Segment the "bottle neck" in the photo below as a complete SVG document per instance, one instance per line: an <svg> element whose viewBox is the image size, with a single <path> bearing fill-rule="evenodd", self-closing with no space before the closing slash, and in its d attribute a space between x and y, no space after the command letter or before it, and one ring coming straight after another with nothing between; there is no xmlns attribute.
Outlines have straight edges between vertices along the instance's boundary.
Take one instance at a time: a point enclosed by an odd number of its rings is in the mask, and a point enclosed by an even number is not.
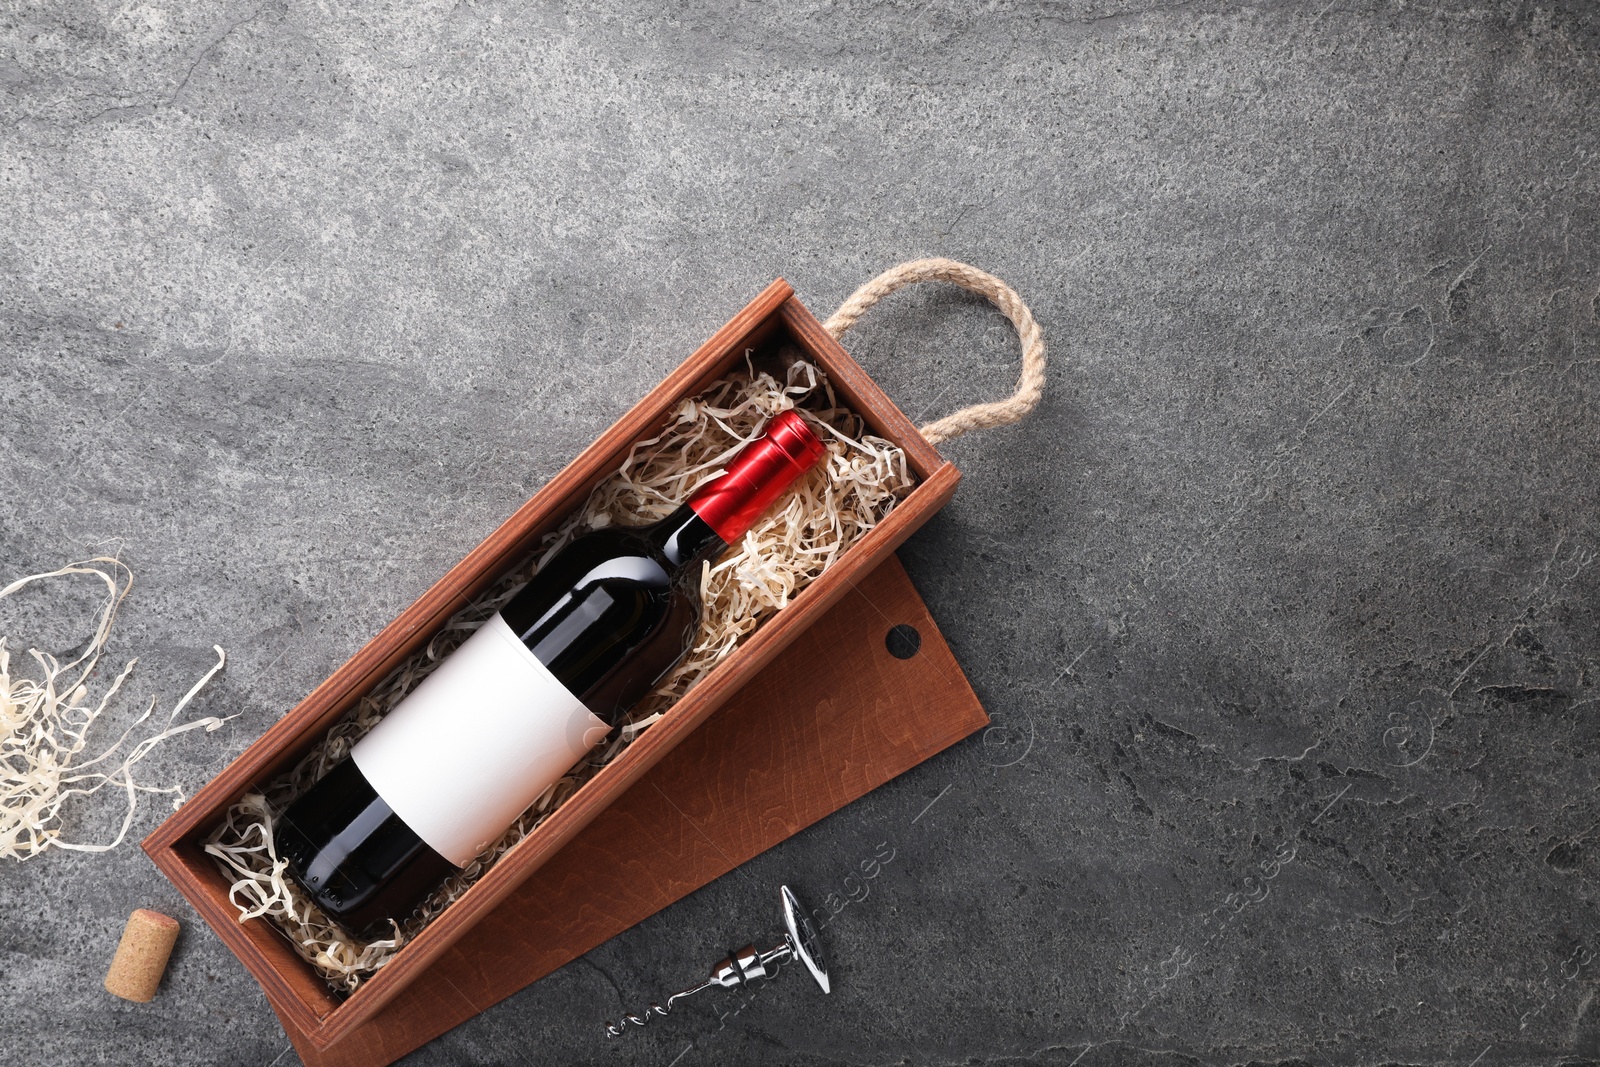
<svg viewBox="0 0 1600 1067"><path fill-rule="evenodd" d="M712 558L721 553L728 545L688 503L679 506L672 514L650 526L650 539L661 551L670 567L675 571L705 558Z"/></svg>
<svg viewBox="0 0 1600 1067"><path fill-rule="evenodd" d="M723 543L731 544L742 538L766 510L823 456L825 449L817 435L796 411L782 412L769 421L762 436L746 445L729 464L723 474L698 489L685 503Z"/></svg>

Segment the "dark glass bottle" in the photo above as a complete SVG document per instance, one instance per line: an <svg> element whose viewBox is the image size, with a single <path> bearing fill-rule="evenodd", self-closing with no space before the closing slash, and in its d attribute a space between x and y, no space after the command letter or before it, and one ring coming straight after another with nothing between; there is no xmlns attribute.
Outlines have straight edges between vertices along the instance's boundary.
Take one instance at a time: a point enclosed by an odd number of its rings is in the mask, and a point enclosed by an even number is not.
<svg viewBox="0 0 1600 1067"><path fill-rule="evenodd" d="M275 840L293 875L328 915L357 934L370 934L408 916L425 896L497 838L544 790L625 719L626 714L686 653L698 630L701 566L743 535L766 508L821 457L824 446L800 416L790 411L772 419L764 436L744 448L725 470L666 518L649 526L605 528L578 538L547 562L528 585L386 716L352 753L282 813Z"/></svg>

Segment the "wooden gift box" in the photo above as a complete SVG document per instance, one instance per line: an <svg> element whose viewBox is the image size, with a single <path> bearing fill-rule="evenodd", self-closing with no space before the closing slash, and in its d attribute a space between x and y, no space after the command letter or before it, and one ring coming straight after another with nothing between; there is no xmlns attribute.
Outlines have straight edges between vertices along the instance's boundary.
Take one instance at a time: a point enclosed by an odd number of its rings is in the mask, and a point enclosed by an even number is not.
<svg viewBox="0 0 1600 1067"><path fill-rule="evenodd" d="M775 281L459 563L144 841L145 850L262 986L288 1031L313 1050L329 1050L381 1011L619 797L852 589L879 568L905 539L951 498L959 476L779 279ZM584 502L596 484L618 468L633 443L658 431L679 399L697 394L726 373L750 350L788 341L825 371L837 395L863 417L871 431L902 447L918 484L890 514L678 702L668 716L640 736L354 993L341 1000L293 950L278 929L261 920L241 924L228 895L229 882L203 850L203 841L241 794L286 770L395 665L423 645L447 619L530 552L542 537Z"/></svg>

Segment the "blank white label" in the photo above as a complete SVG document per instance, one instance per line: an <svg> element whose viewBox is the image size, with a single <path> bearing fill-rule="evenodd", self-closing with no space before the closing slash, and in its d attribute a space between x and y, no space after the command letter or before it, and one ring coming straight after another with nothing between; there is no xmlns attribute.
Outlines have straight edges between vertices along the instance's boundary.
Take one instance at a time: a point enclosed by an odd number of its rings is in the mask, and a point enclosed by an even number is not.
<svg viewBox="0 0 1600 1067"><path fill-rule="evenodd" d="M608 735L610 728L578 700L522 643L498 612L431 673L352 749L351 756L374 790L423 841L458 867L464 867L495 841L536 798Z"/></svg>

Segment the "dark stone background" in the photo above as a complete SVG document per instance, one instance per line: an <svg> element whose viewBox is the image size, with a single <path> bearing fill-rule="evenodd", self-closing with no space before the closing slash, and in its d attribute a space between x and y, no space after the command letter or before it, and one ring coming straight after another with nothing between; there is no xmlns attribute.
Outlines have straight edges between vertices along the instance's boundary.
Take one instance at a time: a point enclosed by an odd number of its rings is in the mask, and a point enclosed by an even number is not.
<svg viewBox="0 0 1600 1067"><path fill-rule="evenodd" d="M944 754L417 1053L408 1063L899 1064L1553 1064L1600 1058L1595 878L1600 869L1597 451L1600 9L1582 3L986 4L581 5L57 2L7 6L0 29L0 579L115 550L139 576L113 637L113 657L141 656L118 724L160 693L163 712L225 645L231 662L195 710L239 715L223 732L175 741L146 765L149 781L198 787L377 630L765 283L782 273L819 314L894 261L940 253L979 264L1016 284L1045 326L1053 357L1048 397L1032 420L948 445L966 476L958 497L902 554L999 729ZM295 1058L256 987L131 843L105 856L55 853L0 870L0 1057L5 1064L288 1064ZM1017 356L1003 321L978 299L931 288L894 297L853 335L852 351L916 418L1009 390ZM883 841L896 857L826 932L839 980L830 999L789 976L746 1005L731 995L609 1044L599 1024L693 978L728 945L768 930L780 880L823 900ZM146 1007L114 1002L98 986L124 916L138 904L170 908L189 922L162 996ZM67 648L82 632L89 599L60 588L6 602L13 647ZM74 827L85 837L114 832L113 804ZM133 826L142 836L167 804L152 797Z"/></svg>

